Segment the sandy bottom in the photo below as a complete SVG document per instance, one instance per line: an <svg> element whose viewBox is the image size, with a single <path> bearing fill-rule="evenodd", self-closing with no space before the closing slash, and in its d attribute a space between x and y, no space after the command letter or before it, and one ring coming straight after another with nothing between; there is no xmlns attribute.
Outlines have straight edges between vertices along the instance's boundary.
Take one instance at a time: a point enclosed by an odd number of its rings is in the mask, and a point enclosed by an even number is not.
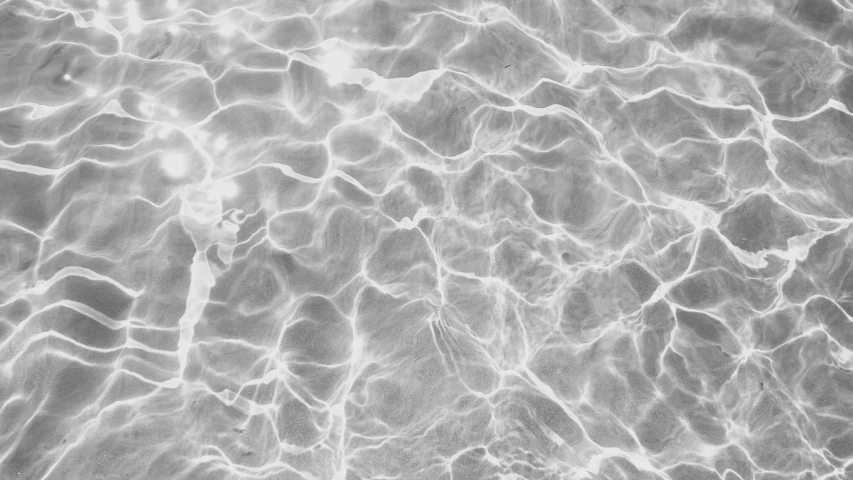
<svg viewBox="0 0 853 480"><path fill-rule="evenodd" d="M853 6L849 0L686 0L368 1L0 0L0 480L564 480L841 480L853 477Z"/></svg>

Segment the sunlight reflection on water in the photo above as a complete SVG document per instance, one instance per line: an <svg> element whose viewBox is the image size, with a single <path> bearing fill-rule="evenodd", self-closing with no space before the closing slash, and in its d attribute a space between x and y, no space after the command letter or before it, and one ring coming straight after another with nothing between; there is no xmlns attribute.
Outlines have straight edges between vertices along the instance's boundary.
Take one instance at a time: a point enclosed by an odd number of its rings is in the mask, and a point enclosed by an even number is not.
<svg viewBox="0 0 853 480"><path fill-rule="evenodd" d="M0 404L0 477L51 480L102 479L331 480L404 479L839 479L853 476L853 196L851 10L834 1L684 3L589 2L219 1L36 2L12 0L0 4Z"/></svg>

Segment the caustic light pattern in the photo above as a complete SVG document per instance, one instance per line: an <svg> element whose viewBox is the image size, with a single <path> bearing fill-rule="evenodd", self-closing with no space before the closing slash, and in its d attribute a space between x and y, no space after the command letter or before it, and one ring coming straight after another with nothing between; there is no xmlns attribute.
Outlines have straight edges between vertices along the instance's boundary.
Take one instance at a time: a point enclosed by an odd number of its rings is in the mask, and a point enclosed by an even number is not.
<svg viewBox="0 0 853 480"><path fill-rule="evenodd" d="M846 0L0 0L0 480L841 480L853 477L853 5Z"/></svg>

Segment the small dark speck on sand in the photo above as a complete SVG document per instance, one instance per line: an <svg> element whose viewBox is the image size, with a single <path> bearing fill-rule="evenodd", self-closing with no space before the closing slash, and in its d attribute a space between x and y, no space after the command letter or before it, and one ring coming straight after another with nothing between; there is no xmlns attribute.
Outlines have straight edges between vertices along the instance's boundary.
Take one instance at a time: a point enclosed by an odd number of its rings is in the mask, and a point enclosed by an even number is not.
<svg viewBox="0 0 853 480"><path fill-rule="evenodd" d="M764 383L762 382L760 382L760 390L762 390L763 392L764 388Z"/></svg>
<svg viewBox="0 0 853 480"><path fill-rule="evenodd" d="M247 430L235 427L231 429L233 430L233 431L241 434L245 432Z"/></svg>
<svg viewBox="0 0 853 480"><path fill-rule="evenodd" d="M505 68L507 68L511 66L510 64L509 64L504 67Z"/></svg>

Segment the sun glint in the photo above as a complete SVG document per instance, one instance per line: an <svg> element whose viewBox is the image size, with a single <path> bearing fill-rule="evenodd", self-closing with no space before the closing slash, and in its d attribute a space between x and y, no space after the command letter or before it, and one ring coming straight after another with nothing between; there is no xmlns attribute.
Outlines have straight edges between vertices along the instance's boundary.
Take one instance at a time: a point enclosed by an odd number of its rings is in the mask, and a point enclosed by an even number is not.
<svg viewBox="0 0 853 480"><path fill-rule="evenodd" d="M224 136L220 136L215 140L213 144L214 148L218 151L224 150L227 147L228 143Z"/></svg>
<svg viewBox="0 0 853 480"><path fill-rule="evenodd" d="M164 124L158 129L157 134L156 134L159 139L164 139L173 133L172 132L176 129L170 125Z"/></svg>
<svg viewBox="0 0 853 480"><path fill-rule="evenodd" d="M161 167L167 175L173 178L179 178L185 176L188 170L188 159L184 156L177 153L174 153L162 156L160 163Z"/></svg>
<svg viewBox="0 0 853 480"><path fill-rule="evenodd" d="M111 25L105 16L100 13L95 13L93 18L93 22L94 26L102 30L108 30L111 26Z"/></svg>
<svg viewBox="0 0 853 480"><path fill-rule="evenodd" d="M341 75L352 67L352 56L345 52L340 50L332 50L323 55L321 61L322 68L330 75L331 79L336 81Z"/></svg>
<svg viewBox="0 0 853 480"><path fill-rule="evenodd" d="M216 191L221 197L226 198L232 198L239 193L239 188L237 184L232 180L218 181L215 187Z"/></svg>
<svg viewBox="0 0 853 480"><path fill-rule="evenodd" d="M131 32L136 33L141 32L143 24L142 20L138 13L138 9L137 5L135 1L132 1L127 4L127 14L129 27Z"/></svg>
<svg viewBox="0 0 853 480"><path fill-rule="evenodd" d="M139 102L137 106L140 113L146 116L151 116L154 112L154 105L149 102L143 101Z"/></svg>
<svg viewBox="0 0 853 480"><path fill-rule="evenodd" d="M238 27L232 22L227 20L219 25L218 29L219 33L226 37L230 37L234 35L237 31Z"/></svg>

